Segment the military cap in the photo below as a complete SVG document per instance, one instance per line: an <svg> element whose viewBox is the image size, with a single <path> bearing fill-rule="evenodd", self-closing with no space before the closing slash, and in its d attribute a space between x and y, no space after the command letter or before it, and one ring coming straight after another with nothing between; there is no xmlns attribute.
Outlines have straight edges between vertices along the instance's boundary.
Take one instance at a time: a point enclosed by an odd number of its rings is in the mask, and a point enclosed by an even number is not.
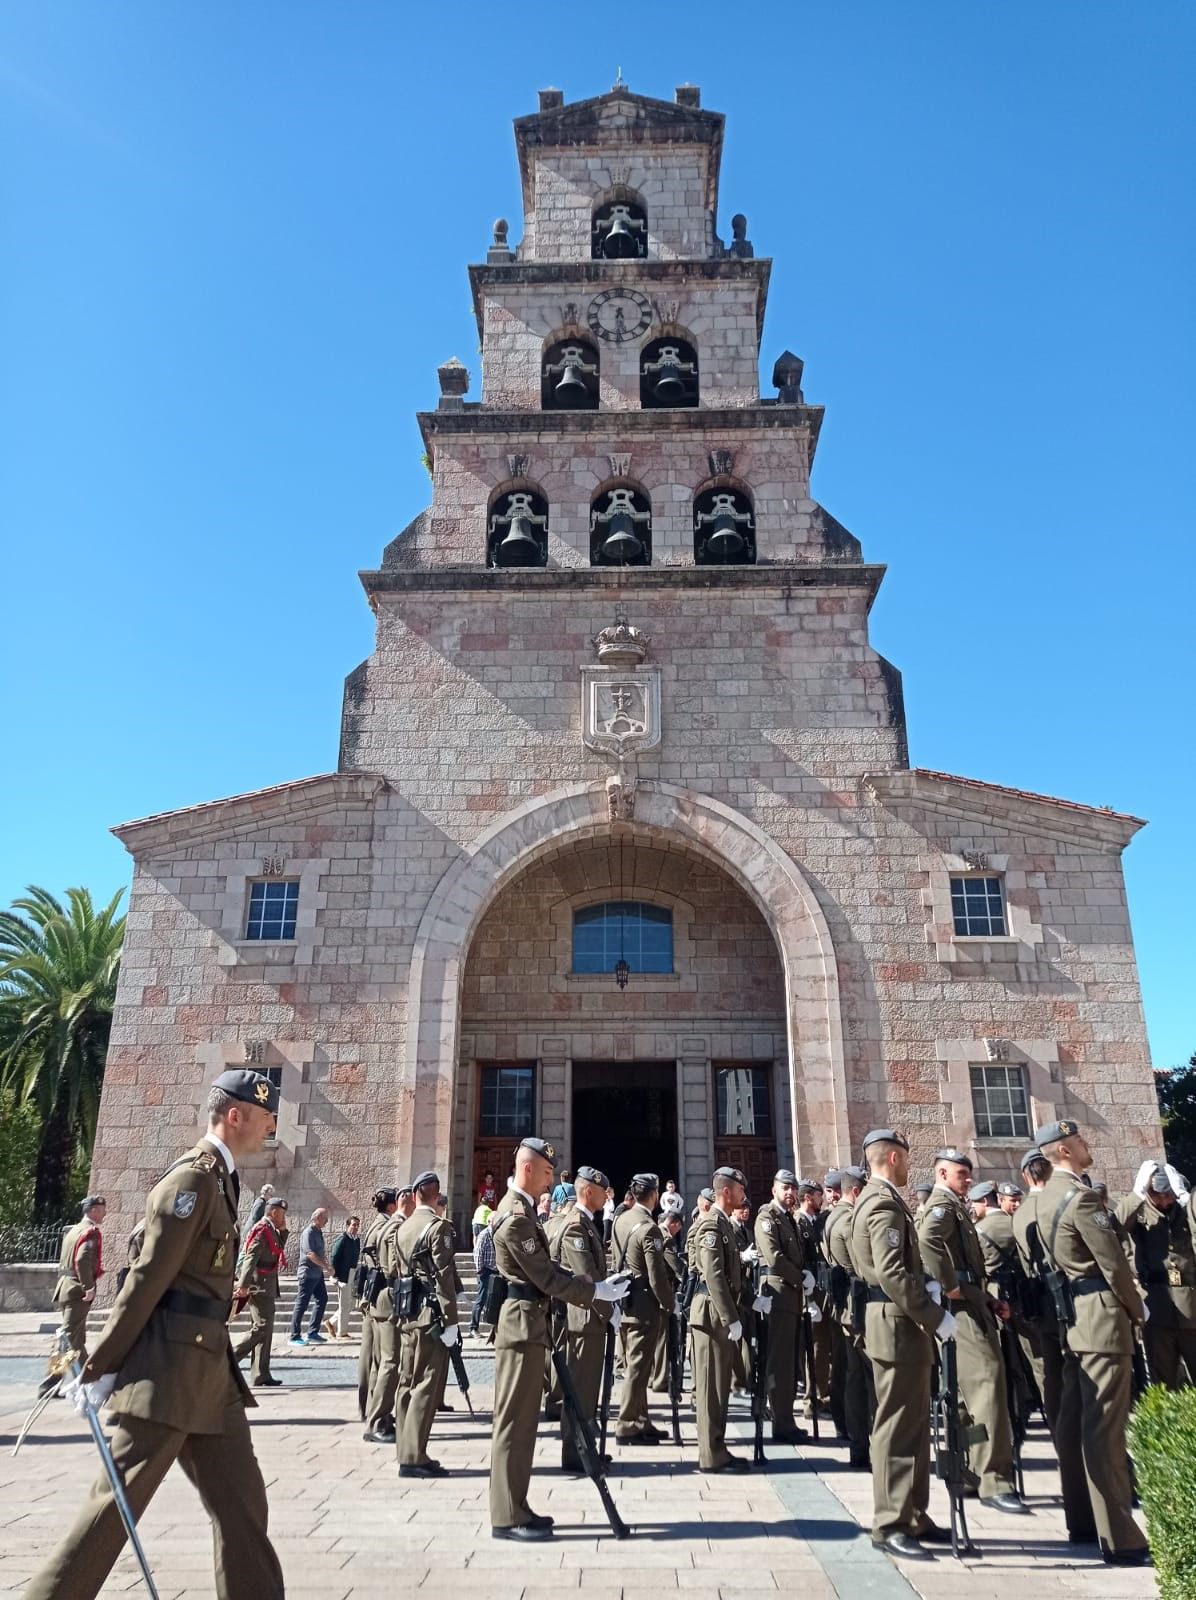
<svg viewBox="0 0 1196 1600"><path fill-rule="evenodd" d="M816 1180L804 1179L799 1182L799 1193L803 1194L822 1193L822 1185Z"/></svg>
<svg viewBox="0 0 1196 1600"><path fill-rule="evenodd" d="M862 1148L865 1152L873 1143L884 1142L893 1143L902 1149L908 1151L909 1147L908 1141L901 1135L892 1129L879 1128L869 1131L865 1136L862 1143Z"/></svg>
<svg viewBox="0 0 1196 1600"><path fill-rule="evenodd" d="M1149 1180L1149 1189L1155 1194L1167 1194L1172 1192L1171 1180L1162 1168L1157 1168Z"/></svg>
<svg viewBox="0 0 1196 1600"><path fill-rule="evenodd" d="M637 1187L646 1190L660 1188L660 1180L658 1174L648 1172L633 1175L630 1181L630 1185L633 1189Z"/></svg>
<svg viewBox="0 0 1196 1600"><path fill-rule="evenodd" d="M1010 1182L1004 1182L998 1185L997 1190L998 1195L1004 1197L1022 1197L1025 1193L1017 1184Z"/></svg>
<svg viewBox="0 0 1196 1600"><path fill-rule="evenodd" d="M409 1196L413 1194L413 1190L412 1186L408 1184L399 1186L396 1191L396 1198L401 1200L404 1195Z"/></svg>
<svg viewBox="0 0 1196 1600"><path fill-rule="evenodd" d="M587 1165L578 1166L576 1174L576 1179L594 1184L605 1189L610 1187L609 1179L605 1173L595 1167Z"/></svg>
<svg viewBox="0 0 1196 1600"><path fill-rule="evenodd" d="M798 1180L794 1172L788 1169L780 1169L775 1173L773 1182L785 1185L797 1185Z"/></svg>
<svg viewBox="0 0 1196 1600"><path fill-rule="evenodd" d="M553 1145L537 1137L529 1137L521 1140L518 1149L526 1149L547 1160L556 1168L558 1162L557 1153Z"/></svg>
<svg viewBox="0 0 1196 1600"><path fill-rule="evenodd" d="M83 1214L97 1206L107 1204L106 1200L103 1196L96 1194L86 1196L82 1203L81 1210ZM1158 1192L1166 1192L1159 1190Z"/></svg>
<svg viewBox="0 0 1196 1600"><path fill-rule="evenodd" d="M836 1169L830 1169L825 1173L822 1181L825 1188L842 1188L842 1173Z"/></svg>
<svg viewBox="0 0 1196 1600"><path fill-rule="evenodd" d="M988 1200L997 1194L997 1185L992 1180L985 1180L972 1185L968 1191L967 1198L971 1203Z"/></svg>
<svg viewBox="0 0 1196 1600"><path fill-rule="evenodd" d="M970 1170L975 1166L972 1157L965 1152L953 1147L947 1147L936 1152L933 1159L936 1165L941 1162L964 1165Z"/></svg>
<svg viewBox="0 0 1196 1600"><path fill-rule="evenodd" d="M929 1195L933 1190L935 1184L930 1180L923 1180L915 1186L915 1194L925 1197Z"/></svg>
<svg viewBox="0 0 1196 1600"><path fill-rule="evenodd" d="M412 1192L425 1186L434 1184L439 1187L439 1177L434 1171L426 1170L417 1175L412 1181L411 1186Z"/></svg>
<svg viewBox="0 0 1196 1600"><path fill-rule="evenodd" d="M703 1198L709 1202L713 1202L715 1198L715 1193L713 1187L705 1186L699 1192L699 1198Z"/></svg>
<svg viewBox="0 0 1196 1600"><path fill-rule="evenodd" d="M1065 1118L1045 1125L1035 1130L1034 1137L1036 1145L1041 1146L1057 1142L1080 1133L1079 1125L1073 1120Z"/></svg>
<svg viewBox="0 0 1196 1600"><path fill-rule="evenodd" d="M217 1078L212 1086L237 1101L260 1106L273 1115L277 1114L279 1103L279 1089L264 1075L246 1067L227 1070Z"/></svg>
<svg viewBox="0 0 1196 1600"><path fill-rule="evenodd" d="M1021 1159L1019 1166L1020 1171L1025 1172L1031 1163L1040 1160L1046 1160L1040 1148L1035 1147L1026 1151Z"/></svg>
<svg viewBox="0 0 1196 1600"><path fill-rule="evenodd" d="M268 1211L275 1208L288 1209L288 1201L283 1196L273 1195L268 1198L264 1209Z"/></svg>
<svg viewBox="0 0 1196 1600"><path fill-rule="evenodd" d="M841 1172L844 1187L867 1182L868 1174L864 1167L856 1165L844 1166Z"/></svg>
<svg viewBox="0 0 1196 1600"><path fill-rule="evenodd" d="M377 1207L384 1207L397 1201L400 1192L395 1186L383 1186L376 1191L372 1197L372 1203Z"/></svg>
<svg viewBox="0 0 1196 1600"><path fill-rule="evenodd" d="M728 1166L721 1166L714 1171L713 1176L716 1183L720 1181L737 1183L746 1189L746 1179L744 1174L736 1168Z"/></svg>

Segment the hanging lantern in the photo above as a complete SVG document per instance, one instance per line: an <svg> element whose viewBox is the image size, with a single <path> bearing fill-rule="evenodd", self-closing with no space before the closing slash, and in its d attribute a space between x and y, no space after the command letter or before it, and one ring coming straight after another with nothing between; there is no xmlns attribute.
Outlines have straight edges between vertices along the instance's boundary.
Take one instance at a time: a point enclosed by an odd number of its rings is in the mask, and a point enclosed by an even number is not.
<svg viewBox="0 0 1196 1600"><path fill-rule="evenodd" d="M618 988L623 991L627 985L630 973L630 967L625 958L620 957L614 968L614 974Z"/></svg>

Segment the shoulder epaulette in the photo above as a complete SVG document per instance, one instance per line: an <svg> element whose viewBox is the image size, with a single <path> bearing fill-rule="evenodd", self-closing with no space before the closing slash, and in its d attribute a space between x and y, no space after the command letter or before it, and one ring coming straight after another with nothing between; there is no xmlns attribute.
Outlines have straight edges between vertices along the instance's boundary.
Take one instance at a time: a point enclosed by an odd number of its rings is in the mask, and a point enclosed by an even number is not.
<svg viewBox="0 0 1196 1600"><path fill-rule="evenodd" d="M213 1152L204 1151L197 1154L193 1159L191 1164L193 1170L210 1173L216 1170L218 1163L218 1156Z"/></svg>

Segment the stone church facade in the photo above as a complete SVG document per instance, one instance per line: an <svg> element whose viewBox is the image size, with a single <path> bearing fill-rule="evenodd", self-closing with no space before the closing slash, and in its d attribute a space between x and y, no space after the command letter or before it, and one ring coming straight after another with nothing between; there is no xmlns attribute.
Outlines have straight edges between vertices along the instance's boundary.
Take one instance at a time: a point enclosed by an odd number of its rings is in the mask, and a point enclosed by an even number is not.
<svg viewBox="0 0 1196 1600"><path fill-rule="evenodd" d="M920 1168L944 1141L972 1147L985 1174L1009 1174L1036 1124L1065 1113L1091 1129L1099 1163L1116 1183L1158 1148L1158 1123L1120 855L1141 822L1131 816L909 766L900 674L869 645L868 613L884 573L809 491L823 410L804 399L801 361L785 351L761 395L760 342L771 263L756 256L740 216L725 244L716 233L722 122L688 85L665 103L617 88L571 106L554 90L514 125L525 207L520 244L498 223L485 262L469 268L482 352L480 402L457 361L441 367L439 407L418 417L432 470L432 501L361 578L377 624L375 651L346 681L338 771L119 826L136 867L92 1181L125 1216L199 1123L206 1084L227 1065L254 1062L281 1084L278 1138L245 1176L284 1188L295 1211L358 1208L373 1187L431 1164L446 1176L459 1218L485 1169L503 1179L518 1135L533 1128L616 1178L652 1165L692 1196L720 1159L744 1166L758 1200L778 1162L809 1173L850 1158L870 1125L907 1129Z"/></svg>

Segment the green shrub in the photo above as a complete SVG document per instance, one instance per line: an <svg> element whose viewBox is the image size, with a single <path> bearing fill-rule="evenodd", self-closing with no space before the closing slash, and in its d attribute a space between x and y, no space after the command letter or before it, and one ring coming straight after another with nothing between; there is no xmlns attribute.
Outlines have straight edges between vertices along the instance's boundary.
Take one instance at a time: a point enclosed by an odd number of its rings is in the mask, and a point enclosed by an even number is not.
<svg viewBox="0 0 1196 1600"><path fill-rule="evenodd" d="M1132 1413L1128 1433L1142 1506L1145 1512L1161 1600L1192 1600L1196 1593L1196 1387L1173 1393L1159 1385L1148 1387Z"/></svg>

